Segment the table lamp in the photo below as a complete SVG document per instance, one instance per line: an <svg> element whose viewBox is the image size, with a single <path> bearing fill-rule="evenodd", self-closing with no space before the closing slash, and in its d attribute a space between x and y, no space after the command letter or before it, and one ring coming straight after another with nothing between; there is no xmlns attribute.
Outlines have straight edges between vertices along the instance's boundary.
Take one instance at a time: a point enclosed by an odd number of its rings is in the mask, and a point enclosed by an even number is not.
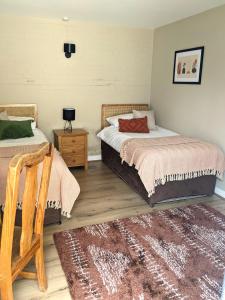
<svg viewBox="0 0 225 300"><path fill-rule="evenodd" d="M74 121L75 119L75 109L73 108L63 108L63 120L65 120L64 132L72 133L72 125L71 121Z"/></svg>

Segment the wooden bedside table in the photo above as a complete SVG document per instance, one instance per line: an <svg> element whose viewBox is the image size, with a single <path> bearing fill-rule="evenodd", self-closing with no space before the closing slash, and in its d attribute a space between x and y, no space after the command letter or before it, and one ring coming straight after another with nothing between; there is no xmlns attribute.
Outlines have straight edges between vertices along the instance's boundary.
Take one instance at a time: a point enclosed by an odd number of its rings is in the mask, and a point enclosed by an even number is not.
<svg viewBox="0 0 225 300"><path fill-rule="evenodd" d="M87 152L87 137L88 133L86 130L82 129L73 129L71 134L63 131L65 130L53 130L54 134L54 144L61 154L68 167L71 167L84 166L86 171L88 167Z"/></svg>

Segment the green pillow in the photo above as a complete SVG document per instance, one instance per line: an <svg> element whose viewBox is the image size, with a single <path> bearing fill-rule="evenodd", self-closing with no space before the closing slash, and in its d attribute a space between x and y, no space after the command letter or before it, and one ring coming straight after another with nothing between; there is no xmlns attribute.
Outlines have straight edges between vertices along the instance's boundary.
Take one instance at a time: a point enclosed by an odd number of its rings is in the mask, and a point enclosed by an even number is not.
<svg viewBox="0 0 225 300"><path fill-rule="evenodd" d="M0 121L0 140L9 139L15 139L34 136L31 125L32 120L19 121L1 120Z"/></svg>

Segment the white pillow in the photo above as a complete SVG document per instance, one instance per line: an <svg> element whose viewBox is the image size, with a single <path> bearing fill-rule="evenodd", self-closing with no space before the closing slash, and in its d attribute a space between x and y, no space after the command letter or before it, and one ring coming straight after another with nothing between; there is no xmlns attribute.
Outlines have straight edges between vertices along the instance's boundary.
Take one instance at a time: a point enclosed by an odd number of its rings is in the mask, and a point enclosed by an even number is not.
<svg viewBox="0 0 225 300"><path fill-rule="evenodd" d="M30 117L13 116L12 116L8 116L8 119L12 121L21 121L32 120L31 124L32 130L36 129L36 121L35 123L34 118Z"/></svg>
<svg viewBox="0 0 225 300"><path fill-rule="evenodd" d="M133 110L133 114L134 118L144 118L146 115L148 119L148 124L149 130L156 130L157 128L155 122L155 117L154 112L153 110L147 111L141 111Z"/></svg>
<svg viewBox="0 0 225 300"><path fill-rule="evenodd" d="M1 113L0 111L0 120L8 120L8 116L6 111L2 111Z"/></svg>
<svg viewBox="0 0 225 300"><path fill-rule="evenodd" d="M133 113L128 113L130 114L122 114L106 118L106 119L109 124L114 126L115 127L119 127L119 124L118 119L132 119L133 117Z"/></svg>
<svg viewBox="0 0 225 300"><path fill-rule="evenodd" d="M16 116L8 116L9 120L16 121L23 121L30 120L34 121L34 118L30 117Z"/></svg>
<svg viewBox="0 0 225 300"><path fill-rule="evenodd" d="M36 128L36 121L33 121L31 124L32 131L33 130L37 129Z"/></svg>

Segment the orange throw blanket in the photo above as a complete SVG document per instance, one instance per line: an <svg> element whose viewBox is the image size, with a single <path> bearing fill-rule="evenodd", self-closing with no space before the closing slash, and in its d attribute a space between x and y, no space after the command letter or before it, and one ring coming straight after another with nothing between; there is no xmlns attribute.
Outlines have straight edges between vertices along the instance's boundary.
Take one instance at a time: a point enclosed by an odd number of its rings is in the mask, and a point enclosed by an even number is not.
<svg viewBox="0 0 225 300"><path fill-rule="evenodd" d="M216 145L195 139L181 136L173 136L171 137L166 137L150 139L140 139L134 138L126 140L123 144L121 148L120 154L122 161L128 162L129 166L134 165L148 193L149 197L154 194L156 186L172 181L182 180L199 177L205 175L216 175L219 179L223 179L223 174L225 170L225 157L223 153Z"/></svg>

